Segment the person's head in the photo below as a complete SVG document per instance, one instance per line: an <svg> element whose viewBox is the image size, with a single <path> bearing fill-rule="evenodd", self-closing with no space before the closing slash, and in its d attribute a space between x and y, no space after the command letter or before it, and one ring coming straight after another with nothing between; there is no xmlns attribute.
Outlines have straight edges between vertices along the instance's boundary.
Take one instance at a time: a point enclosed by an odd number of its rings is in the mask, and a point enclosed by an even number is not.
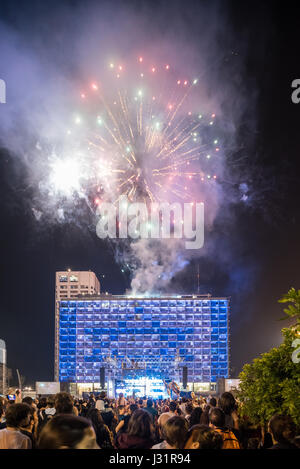
<svg viewBox="0 0 300 469"><path fill-rule="evenodd" d="M211 399L210 397L209 404L211 407L216 407L217 403L216 398L212 397Z"/></svg>
<svg viewBox="0 0 300 469"><path fill-rule="evenodd" d="M175 401L171 401L169 406L170 412L175 412L177 408L177 403Z"/></svg>
<svg viewBox="0 0 300 469"><path fill-rule="evenodd" d="M39 439L38 448L41 449L100 449L96 442L96 438L95 433L89 420L69 414L61 414L53 417L43 428Z"/></svg>
<svg viewBox="0 0 300 469"><path fill-rule="evenodd" d="M218 403L218 407L221 408L226 415L230 415L235 409L236 405L236 402L234 396L229 392L224 392L219 399Z"/></svg>
<svg viewBox="0 0 300 469"><path fill-rule="evenodd" d="M223 439L221 435L213 431L209 426L203 425L194 425L189 431L187 436L187 440L185 445L185 449L222 449L223 443Z"/></svg>
<svg viewBox="0 0 300 469"><path fill-rule="evenodd" d="M30 407L30 414L27 425L26 426L26 421L22 428L30 432L32 432L32 430L34 426L34 424L38 424L38 418L36 408L32 406L28 406Z"/></svg>
<svg viewBox="0 0 300 469"><path fill-rule="evenodd" d="M147 408L151 408L153 406L153 402L152 399L148 399L147 402Z"/></svg>
<svg viewBox="0 0 300 469"><path fill-rule="evenodd" d="M37 404L38 409L44 409L47 405L47 399L45 397L41 397L43 398L40 398L38 405Z"/></svg>
<svg viewBox="0 0 300 469"><path fill-rule="evenodd" d="M29 405L30 406L32 406L33 402L33 399L29 396L27 396L22 399L22 403L25 403Z"/></svg>
<svg viewBox="0 0 300 469"><path fill-rule="evenodd" d="M166 441L169 448L176 449L183 449L185 443L188 430L188 424L187 420L181 417L176 416L172 417L165 422L162 432L163 436Z"/></svg>
<svg viewBox="0 0 300 469"><path fill-rule="evenodd" d="M7 427L16 428L26 427L29 425L31 416L31 408L28 404L24 403L19 403L21 404L15 404L11 406L9 406L6 410L6 423Z"/></svg>
<svg viewBox="0 0 300 469"><path fill-rule="evenodd" d="M15 404L15 401L13 400L8 400L6 403L6 409L11 406Z"/></svg>
<svg viewBox="0 0 300 469"><path fill-rule="evenodd" d="M138 436L147 439L151 439L153 435L152 420L150 413L141 409L137 409L139 410L134 411L130 418L128 425L128 429L127 433L131 436Z"/></svg>
<svg viewBox="0 0 300 469"><path fill-rule="evenodd" d="M268 430L272 437L273 443L277 443L290 442L292 441L296 434L296 426L293 421L291 417L286 415L277 415L279 414L273 416L270 420L268 424Z"/></svg>
<svg viewBox="0 0 300 469"><path fill-rule="evenodd" d="M209 412L209 425L217 428L223 428L225 425L225 414L221 408L215 407L216 408L211 408L211 410Z"/></svg>
<svg viewBox="0 0 300 469"><path fill-rule="evenodd" d="M70 394L66 392L60 392L55 395L54 404L56 410L56 414L72 414L73 412L73 400Z"/></svg>
<svg viewBox="0 0 300 469"><path fill-rule="evenodd" d="M47 398L47 407L50 408L54 408L54 404L55 400L53 396L51 396Z"/></svg>
<svg viewBox="0 0 300 469"><path fill-rule="evenodd" d="M192 402L191 404L190 402L186 404L186 408L185 409L187 414L190 415L191 415L191 412L192 414L194 408Z"/></svg>
<svg viewBox="0 0 300 469"><path fill-rule="evenodd" d="M103 419L99 410L95 408L90 408L86 416L87 419L90 420L92 424L94 429L96 430L96 428L97 428L104 425L104 423Z"/></svg>
<svg viewBox="0 0 300 469"><path fill-rule="evenodd" d="M3 417L4 413L4 407L2 402L0 402L0 419Z"/></svg>
<svg viewBox="0 0 300 469"><path fill-rule="evenodd" d="M191 414L189 422L190 427L192 427L194 425L200 424L201 417L203 412L201 408L202 407L198 407L194 408Z"/></svg>
<svg viewBox="0 0 300 469"><path fill-rule="evenodd" d="M167 413L162 413L159 419L159 423L158 427L161 438L164 438L163 431L164 426L167 421L171 418L173 418Z"/></svg>
<svg viewBox="0 0 300 469"><path fill-rule="evenodd" d="M130 404L129 409L130 414L133 414L137 409L138 411L138 405L136 404Z"/></svg>
<svg viewBox="0 0 300 469"><path fill-rule="evenodd" d="M106 396L106 394L103 390L100 394L100 396L99 396L102 401Z"/></svg>

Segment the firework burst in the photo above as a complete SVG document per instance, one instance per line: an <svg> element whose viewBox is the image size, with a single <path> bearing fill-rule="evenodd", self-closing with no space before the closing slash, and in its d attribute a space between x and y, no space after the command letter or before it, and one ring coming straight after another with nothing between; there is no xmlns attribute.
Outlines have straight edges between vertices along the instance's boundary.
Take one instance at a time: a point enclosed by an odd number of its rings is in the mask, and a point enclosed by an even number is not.
<svg viewBox="0 0 300 469"><path fill-rule="evenodd" d="M195 195L195 187L198 191L202 183L213 183L217 176L214 172L215 163L210 160L212 155L216 156L219 150L218 141L213 135L212 128L216 114L205 115L194 111L198 80L177 79L169 64L162 67L147 65L144 59L140 56L134 69L136 77L126 73L125 67L110 64L109 68L111 72L109 90L105 89L101 82L93 82L87 91L81 92L82 106L81 116L74 119L77 124L84 127L87 140L87 153L93 169L92 175L99 192L95 200L97 204L101 197L117 201L121 195L126 195L130 201L161 201L173 197L183 200L191 200Z"/></svg>
<svg viewBox="0 0 300 469"><path fill-rule="evenodd" d="M216 180L222 168L222 152L217 134L218 122L214 112L203 105L199 96L200 80L181 76L170 64L154 65L142 57L138 57L130 67L111 63L103 70L99 79L91 82L79 92L69 123L64 123L65 129L54 149L49 152L47 167L40 178L39 186L48 201L47 211L54 207L65 213L78 205L78 199L83 200L92 212L103 201L117 202L121 196L126 196L129 201L153 202L194 201L209 203L217 197L217 187Z"/></svg>

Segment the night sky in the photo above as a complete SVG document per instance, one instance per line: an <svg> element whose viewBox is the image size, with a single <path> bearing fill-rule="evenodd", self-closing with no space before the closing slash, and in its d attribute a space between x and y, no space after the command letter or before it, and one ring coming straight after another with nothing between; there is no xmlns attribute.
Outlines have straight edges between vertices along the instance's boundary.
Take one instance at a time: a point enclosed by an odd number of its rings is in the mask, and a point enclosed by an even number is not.
<svg viewBox="0 0 300 469"><path fill-rule="evenodd" d="M281 342L282 308L276 301L292 286L299 289L300 237L299 198L300 142L299 134L300 106L291 102L291 82L300 76L299 51L299 13L285 1L279 9L274 2L199 2L187 0L162 2L122 2L122 8L130 10L137 8L141 16L149 18L149 30L164 37L171 33L174 25L172 18L176 18L176 28L180 23L181 33L196 48L199 37L199 14L205 12L209 4L215 4L216 23L220 21L219 15L224 15L222 36L224 40L218 45L222 59L214 69L214 55L211 62L212 91L216 92L226 84L230 90L238 88L237 96L242 96L240 117L235 123L235 146L227 145L228 170L233 182L228 190L232 195L243 181L251 187L249 203L224 201L206 238L210 248L208 253L192 260L186 268L174 276L168 290L178 293L197 292L197 269L199 264L200 274L200 293L231 297L231 360L232 376L236 377L244 364ZM113 249L106 243L97 238L94 228L88 225L84 228L73 223L38 225L32 214L30 199L34 189L28 184L27 165L8 144L0 127L0 212L1 216L0 247L1 270L0 289L0 336L7 344L8 366L13 369L16 383L16 367L26 378L26 384L53 378L54 334L54 307L55 271L70 267L75 270L92 270L99 276L103 290L122 295L130 285L129 274L121 272L121 267L115 260ZM11 38L5 29L10 28L25 41L31 36L46 49L45 37L55 37L56 31L44 33L47 28L47 11L51 12L52 18L64 17L70 29L69 13L75 12L80 2L70 1L28 2L0 1L0 26L1 40ZM7 79L11 63L0 56L0 78ZM228 99L222 102L224 113L232 107L239 108L239 101L232 102L233 94L228 92ZM96 2L117 13L121 1ZM6 105L0 104L0 123L5 119ZM7 101L14 91L7 80ZM214 22L214 9L209 7L209 22ZM11 86L15 87L22 83L22 76L18 76ZM232 74L234 60L238 61L237 75ZM55 29L55 20L50 23Z"/></svg>

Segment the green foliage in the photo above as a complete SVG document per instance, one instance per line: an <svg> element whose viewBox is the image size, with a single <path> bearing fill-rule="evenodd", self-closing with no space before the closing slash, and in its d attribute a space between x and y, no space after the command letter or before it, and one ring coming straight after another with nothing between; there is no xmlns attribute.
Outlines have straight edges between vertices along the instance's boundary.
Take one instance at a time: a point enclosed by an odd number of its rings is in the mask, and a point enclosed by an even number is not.
<svg viewBox="0 0 300 469"><path fill-rule="evenodd" d="M293 302L285 311L288 316L297 318L296 327L286 328L282 330L283 338L283 342L279 347L271 349L269 352L262 354L250 364L245 364L240 375L240 389L238 396L241 403L241 414L248 417L253 424L265 424L274 414L279 413L290 415L294 420L297 425L300 425L300 363L294 363L292 360L292 354L295 349L292 345L292 342L299 337L300 311L300 290L291 289L280 301L282 303Z"/></svg>
<svg viewBox="0 0 300 469"><path fill-rule="evenodd" d="M295 317L296 319L296 325L300 326L300 290L295 290L295 288L291 288L279 301L279 303L290 303L287 308L284 308L284 312L286 313L287 317ZM286 319L286 317L285 317L281 319Z"/></svg>

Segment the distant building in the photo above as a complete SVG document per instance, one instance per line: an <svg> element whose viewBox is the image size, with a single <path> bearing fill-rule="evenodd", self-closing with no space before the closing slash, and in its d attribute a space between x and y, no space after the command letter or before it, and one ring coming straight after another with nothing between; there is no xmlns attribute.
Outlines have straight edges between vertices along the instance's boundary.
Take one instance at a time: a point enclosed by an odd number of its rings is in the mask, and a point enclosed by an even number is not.
<svg viewBox="0 0 300 469"><path fill-rule="evenodd" d="M59 381L59 302L67 298L72 299L76 298L79 295L100 295L100 283L94 272L88 271L73 271L69 269L65 271L56 272L55 297L55 366L54 377L55 381Z"/></svg>
<svg viewBox="0 0 300 469"><path fill-rule="evenodd" d="M0 339L0 394L4 394L6 393L7 383L6 362L6 345L4 341Z"/></svg>

